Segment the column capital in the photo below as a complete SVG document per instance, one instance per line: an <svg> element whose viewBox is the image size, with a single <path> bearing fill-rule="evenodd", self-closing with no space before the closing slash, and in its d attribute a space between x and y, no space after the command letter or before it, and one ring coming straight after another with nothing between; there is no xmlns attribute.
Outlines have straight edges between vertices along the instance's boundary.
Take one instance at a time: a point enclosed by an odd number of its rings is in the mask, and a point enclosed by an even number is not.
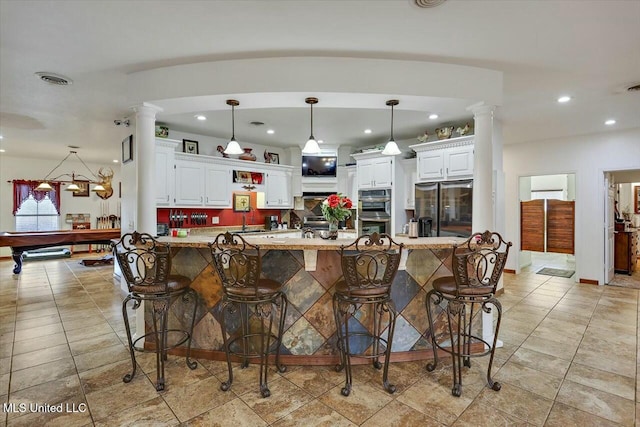
<svg viewBox="0 0 640 427"><path fill-rule="evenodd" d="M496 105L485 104L484 102L480 102L470 106L466 108L467 111L471 111L474 115L474 117L485 115L492 115L496 108Z"/></svg>
<svg viewBox="0 0 640 427"><path fill-rule="evenodd" d="M155 119L155 115L160 112L164 111L163 108L147 102L143 102L143 103L136 105L130 107L130 109L134 111L137 116L149 116Z"/></svg>

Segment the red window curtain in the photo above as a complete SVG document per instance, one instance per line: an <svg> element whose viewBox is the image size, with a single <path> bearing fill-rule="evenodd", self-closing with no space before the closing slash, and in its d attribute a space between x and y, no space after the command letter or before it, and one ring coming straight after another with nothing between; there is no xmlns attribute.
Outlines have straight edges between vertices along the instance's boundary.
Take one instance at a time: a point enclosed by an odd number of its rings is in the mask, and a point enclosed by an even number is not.
<svg viewBox="0 0 640 427"><path fill-rule="evenodd" d="M56 182L49 182L53 190L47 191L38 191L34 189L39 185L41 181L23 180L13 180L13 214L15 216L20 206L24 200L28 198L30 194L33 195L34 199L38 202L42 201L48 193L50 201L54 204L59 216L60 212L60 183Z"/></svg>

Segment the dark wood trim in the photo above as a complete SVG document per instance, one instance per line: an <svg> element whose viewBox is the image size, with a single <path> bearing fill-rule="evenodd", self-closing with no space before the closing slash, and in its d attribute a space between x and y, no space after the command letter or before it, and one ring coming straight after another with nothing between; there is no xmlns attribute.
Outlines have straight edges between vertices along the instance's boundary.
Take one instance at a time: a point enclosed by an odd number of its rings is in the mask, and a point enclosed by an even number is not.
<svg viewBox="0 0 640 427"><path fill-rule="evenodd" d="M503 288L496 290L495 295L496 296L500 296L504 294L504 286Z"/></svg>
<svg viewBox="0 0 640 427"><path fill-rule="evenodd" d="M506 267L503 271L503 273L516 274L516 270L512 269L506 269Z"/></svg>
<svg viewBox="0 0 640 427"><path fill-rule="evenodd" d="M598 285L600 285L599 284L598 280L585 279L581 278L580 280L579 278L579 283L587 284Z"/></svg>

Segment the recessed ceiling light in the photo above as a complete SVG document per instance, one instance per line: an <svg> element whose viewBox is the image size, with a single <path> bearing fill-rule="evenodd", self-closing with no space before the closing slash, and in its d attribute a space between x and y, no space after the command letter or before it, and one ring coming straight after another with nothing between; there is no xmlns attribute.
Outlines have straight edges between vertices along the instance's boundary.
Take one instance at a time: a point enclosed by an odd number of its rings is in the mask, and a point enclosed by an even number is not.
<svg viewBox="0 0 640 427"><path fill-rule="evenodd" d="M427 117L432 120L439 118L437 117L440 117L436 114L431 114Z"/></svg>
<svg viewBox="0 0 640 427"><path fill-rule="evenodd" d="M203 121L207 120L207 117L203 115L196 115L195 118L200 121Z"/></svg>
<svg viewBox="0 0 640 427"><path fill-rule="evenodd" d="M119 163L119 162L116 158L115 160L114 158L113 163Z"/></svg>
<svg viewBox="0 0 640 427"><path fill-rule="evenodd" d="M0 149L0 153L4 153L5 151L5 149Z"/></svg>
<svg viewBox="0 0 640 427"><path fill-rule="evenodd" d="M268 129L266 132L268 133L266 134L273 134L276 132L272 129Z"/></svg>
<svg viewBox="0 0 640 427"><path fill-rule="evenodd" d="M372 132L372 130L370 129L365 129L364 132L366 134L371 134Z"/></svg>
<svg viewBox="0 0 640 427"><path fill-rule="evenodd" d="M39 77L43 81L49 84L56 85L60 85L64 86L66 85L70 85L74 82L69 78L59 74L48 72L36 72L35 75Z"/></svg>
<svg viewBox="0 0 640 427"><path fill-rule="evenodd" d="M561 103L565 103L570 101L572 97L564 95L566 96L562 96L557 99L557 102Z"/></svg>
<svg viewBox="0 0 640 427"><path fill-rule="evenodd" d="M1 136L0 134L0 140L4 139L3 138L2 134Z"/></svg>
<svg viewBox="0 0 640 427"><path fill-rule="evenodd" d="M322 140L317 140L317 143L320 144L321 144L325 142Z"/></svg>
<svg viewBox="0 0 640 427"><path fill-rule="evenodd" d="M616 122L617 121L613 119L609 119L605 121L605 125L614 125Z"/></svg>

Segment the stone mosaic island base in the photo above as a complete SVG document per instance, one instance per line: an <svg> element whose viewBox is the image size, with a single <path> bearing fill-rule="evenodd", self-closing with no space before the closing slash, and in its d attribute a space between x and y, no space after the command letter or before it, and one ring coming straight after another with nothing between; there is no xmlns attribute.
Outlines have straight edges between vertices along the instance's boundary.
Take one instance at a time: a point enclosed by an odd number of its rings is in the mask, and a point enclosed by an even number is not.
<svg viewBox="0 0 640 427"><path fill-rule="evenodd" d="M328 240L291 238L277 239L248 235L245 240L261 247L263 254L263 276L283 283L289 303L280 355L285 364L310 365L332 365L338 361L336 346L336 328L332 310L332 297L334 286L341 276L339 246L351 243L351 239ZM456 238L426 238L410 239L398 236L397 241L405 244L403 260L392 287L392 295L398 314L392 349L392 361L423 360L432 358L431 335L424 301L434 279L451 274L451 248ZM192 357L224 361L223 341L219 323L222 286L210 262L211 256L207 244L214 237L201 235L184 238L161 238L162 241L170 242L173 254L172 273L186 276L192 279L192 288L198 292L198 305L192 347ZM186 328L190 311L189 305L178 299L172 306L169 322L171 327ZM352 330L371 329L371 314L360 309L350 324ZM436 310L435 333L449 335L442 309ZM150 331L150 314L147 309L145 327ZM185 354L185 348L174 349L175 354Z"/></svg>

